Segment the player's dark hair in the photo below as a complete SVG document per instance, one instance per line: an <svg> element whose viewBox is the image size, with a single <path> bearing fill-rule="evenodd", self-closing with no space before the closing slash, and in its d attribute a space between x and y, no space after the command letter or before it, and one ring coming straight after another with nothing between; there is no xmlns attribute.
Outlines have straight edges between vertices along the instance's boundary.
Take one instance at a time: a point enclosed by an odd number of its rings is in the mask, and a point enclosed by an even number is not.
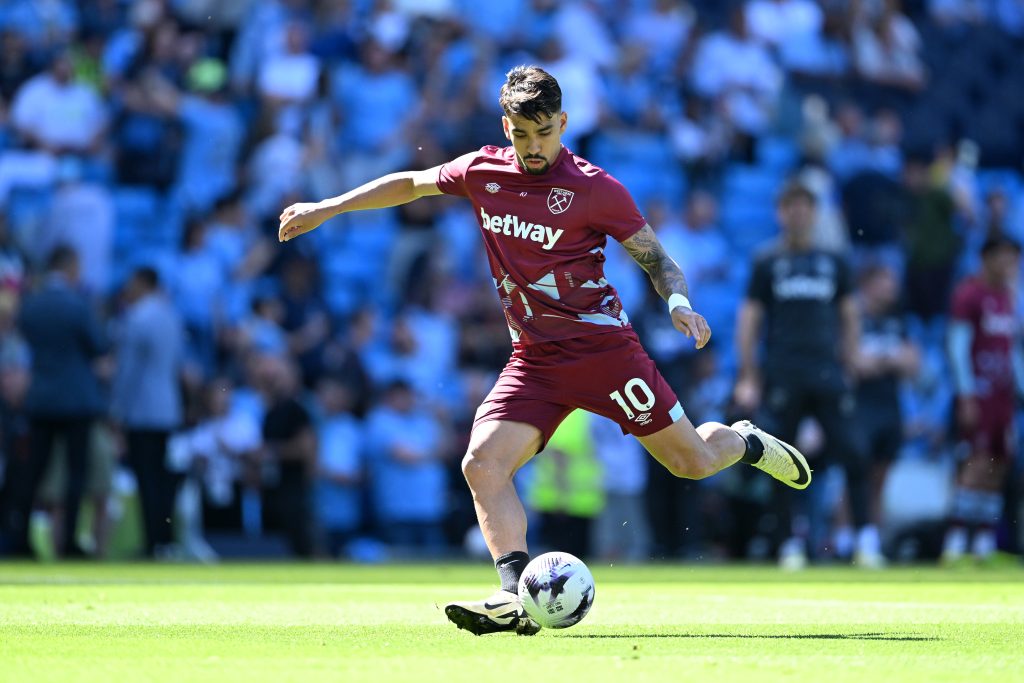
<svg viewBox="0 0 1024 683"><path fill-rule="evenodd" d="M817 199L813 192L803 183L794 180L786 183L777 197L777 203L780 205L787 204L793 200L802 199L808 201L812 206L817 204Z"/></svg>
<svg viewBox="0 0 1024 683"><path fill-rule="evenodd" d="M1022 252L1021 245L1016 241L1002 233L997 232L988 236L982 246L981 251L981 256L986 257L995 252L1004 249L1009 249L1015 251L1019 256Z"/></svg>
<svg viewBox="0 0 1024 683"><path fill-rule="evenodd" d="M562 95L560 87L556 79L540 67L521 65L513 68L506 75L506 81L500 89L499 103L507 116L518 115L539 123L543 117L550 117L562 113Z"/></svg>

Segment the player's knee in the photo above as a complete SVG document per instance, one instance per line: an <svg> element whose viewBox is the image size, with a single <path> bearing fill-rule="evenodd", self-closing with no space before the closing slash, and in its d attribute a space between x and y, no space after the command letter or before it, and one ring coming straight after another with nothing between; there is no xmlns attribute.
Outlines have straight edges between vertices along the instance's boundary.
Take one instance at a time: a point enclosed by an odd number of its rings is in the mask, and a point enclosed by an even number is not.
<svg viewBox="0 0 1024 683"><path fill-rule="evenodd" d="M665 462L665 466L674 477L694 480L703 479L712 475L717 471L712 465L709 458L704 457L704 453L697 451L680 451Z"/></svg>
<svg viewBox="0 0 1024 683"><path fill-rule="evenodd" d="M483 449L475 448L469 450L464 457L461 464L463 474L471 489L475 491L486 490L495 486L503 485L511 476L511 472L505 472L500 465L501 460L495 453L486 453Z"/></svg>

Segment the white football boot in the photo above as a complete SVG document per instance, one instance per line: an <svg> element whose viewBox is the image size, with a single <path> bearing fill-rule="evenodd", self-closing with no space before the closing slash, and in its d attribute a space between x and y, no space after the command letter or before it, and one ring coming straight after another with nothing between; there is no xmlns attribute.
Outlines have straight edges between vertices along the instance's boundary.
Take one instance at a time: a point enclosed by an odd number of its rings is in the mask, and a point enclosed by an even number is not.
<svg viewBox="0 0 1024 683"><path fill-rule="evenodd" d="M796 448L758 428L749 421L745 420L733 424L731 428L744 437L753 436L763 445L763 452L759 461L750 464L785 484L796 489L805 489L811 483L811 471L805 458Z"/></svg>
<svg viewBox="0 0 1024 683"><path fill-rule="evenodd" d="M454 602L445 606L445 613L448 619L460 629L465 629L476 635L513 631L520 635L535 635L541 627L525 613L519 596L515 593L503 590L499 590L487 600L471 602Z"/></svg>

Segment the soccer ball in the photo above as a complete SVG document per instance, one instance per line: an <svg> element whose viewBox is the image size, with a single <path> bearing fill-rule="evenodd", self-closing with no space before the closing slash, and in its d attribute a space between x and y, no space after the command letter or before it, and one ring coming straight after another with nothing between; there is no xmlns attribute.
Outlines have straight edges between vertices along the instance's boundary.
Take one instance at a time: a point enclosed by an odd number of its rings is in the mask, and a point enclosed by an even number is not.
<svg viewBox="0 0 1024 683"><path fill-rule="evenodd" d="M582 561L569 553L559 552L549 552L534 558L526 567L519 581L518 592L526 613L543 628L560 629L570 627L582 620L590 610L595 596L595 587L591 572Z"/></svg>

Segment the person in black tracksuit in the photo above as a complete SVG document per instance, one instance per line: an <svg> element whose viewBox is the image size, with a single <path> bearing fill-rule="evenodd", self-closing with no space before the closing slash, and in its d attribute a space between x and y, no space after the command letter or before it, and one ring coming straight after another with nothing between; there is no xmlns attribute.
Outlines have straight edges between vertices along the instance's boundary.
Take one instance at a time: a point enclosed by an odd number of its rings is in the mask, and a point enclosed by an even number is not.
<svg viewBox="0 0 1024 683"><path fill-rule="evenodd" d="M736 406L757 415L760 426L786 441L795 442L798 425L804 417L814 417L824 431L827 445L824 456L845 466L853 520L858 529L870 524L864 449L855 422L856 401L849 379L858 345L860 326L850 267L841 256L816 248L813 243L816 203L814 195L803 185L789 183L778 197L777 212L782 231L781 242L756 258L746 296L739 311L737 333L740 367L735 393ZM800 567L806 563L807 550L802 531L793 531L794 496L789 491L780 492L775 504L780 514L782 538L778 559L786 567ZM757 350L763 334L763 359L759 364Z"/></svg>

